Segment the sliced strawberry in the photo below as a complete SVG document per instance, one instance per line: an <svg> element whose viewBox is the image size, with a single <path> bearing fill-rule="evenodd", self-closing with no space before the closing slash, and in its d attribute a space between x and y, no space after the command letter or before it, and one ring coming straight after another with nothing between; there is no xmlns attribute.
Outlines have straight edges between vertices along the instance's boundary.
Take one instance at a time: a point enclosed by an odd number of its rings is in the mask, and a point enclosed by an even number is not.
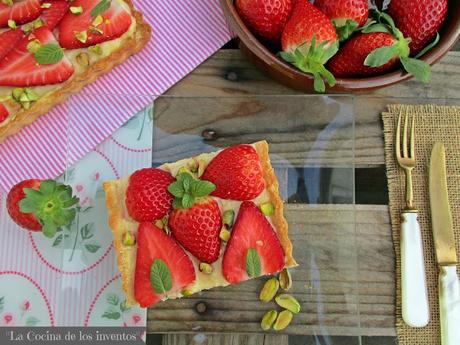
<svg viewBox="0 0 460 345"><path fill-rule="evenodd" d="M16 223L23 228L33 231L42 231L42 225L37 218L33 213L21 213L19 205L20 201L24 199L26 196L24 192L24 188L29 188L39 190L42 182L41 180L33 179L29 179L21 182L15 185L10 191L7 197L7 209L10 216L14 221Z"/></svg>
<svg viewBox="0 0 460 345"><path fill-rule="evenodd" d="M272 274L278 272L284 268L285 264L284 252L279 240L273 228L270 223L255 204L250 201L246 201L241 204L235 224L224 254L222 266L222 271L225 278L229 283L234 284L246 280L250 278L247 271L247 260L248 252L251 248L256 251L261 263L260 275Z"/></svg>
<svg viewBox="0 0 460 345"><path fill-rule="evenodd" d="M118 38L128 30L131 24L132 19L130 14L116 1L111 2L110 8L100 14L103 20L101 24L97 25L96 30L94 27L94 22L97 17L93 17L91 13L95 6L99 4L101 0L76 0L72 2L72 7L82 7L83 13L76 15L69 12L63 18L59 26L59 41L62 47L70 49L86 47L100 43ZM76 34L85 32L88 38L79 40Z"/></svg>
<svg viewBox="0 0 460 345"><path fill-rule="evenodd" d="M157 302L169 294L180 291L188 285L194 282L196 278L194 267L190 259L184 251L171 237L151 223L145 222L139 225L137 239L137 245L138 243L134 285L134 290L136 301L143 307L147 307ZM152 264L158 259L166 264L172 283L171 288L164 293L158 293L151 281L151 272Z"/></svg>
<svg viewBox="0 0 460 345"><path fill-rule="evenodd" d="M7 108L6 108L4 104L0 103L0 124L4 121L5 121L8 116L9 116L9 112Z"/></svg>
<svg viewBox="0 0 460 345"><path fill-rule="evenodd" d="M0 86L14 86L23 87L55 84L63 82L71 77L74 71L71 62L65 56L58 62L54 64L46 64L42 65L37 63L34 54L28 51L27 46L30 41L37 39L42 45L47 44L58 44L50 30L45 27L40 27L27 37L23 38L13 50L8 53L0 63Z"/></svg>
<svg viewBox="0 0 460 345"><path fill-rule="evenodd" d="M54 0L46 2L50 4L50 7L43 10L41 17L48 28L52 30L58 25L68 11L70 6L68 2L64 0Z"/></svg>
<svg viewBox="0 0 460 345"><path fill-rule="evenodd" d="M1 33L0 34L0 62L25 36L24 32L20 29L15 29L13 30L8 30Z"/></svg>
<svg viewBox="0 0 460 345"><path fill-rule="evenodd" d="M250 145L241 144L233 146L223 150L215 157L211 161L203 174L202 179L212 182L216 185L216 189L211 195L226 199L241 200L251 200L255 198L264 190L265 186L262 169L259 157L256 150Z"/></svg>
<svg viewBox="0 0 460 345"><path fill-rule="evenodd" d="M133 219L139 222L146 221L154 221L160 219L168 213L172 206L173 196L169 193L167 189L170 184L175 181L174 177L168 172L155 168L145 168L137 171L131 175L126 193L125 203L129 214Z"/></svg>
<svg viewBox="0 0 460 345"><path fill-rule="evenodd" d="M173 235L181 245L199 260L206 263L213 263L218 259L220 252L220 246L221 242L219 235L222 225L222 219L218 203L210 197L205 198L197 201L191 208L185 209L186 208L174 209L171 213L169 219L169 226Z"/></svg>
<svg viewBox="0 0 460 345"><path fill-rule="evenodd" d="M12 6L7 5L0 1L0 27L8 27L8 20L13 20L17 25L21 25L29 22L39 17L42 12L41 4L41 0L25 0L21 1L14 2Z"/></svg>

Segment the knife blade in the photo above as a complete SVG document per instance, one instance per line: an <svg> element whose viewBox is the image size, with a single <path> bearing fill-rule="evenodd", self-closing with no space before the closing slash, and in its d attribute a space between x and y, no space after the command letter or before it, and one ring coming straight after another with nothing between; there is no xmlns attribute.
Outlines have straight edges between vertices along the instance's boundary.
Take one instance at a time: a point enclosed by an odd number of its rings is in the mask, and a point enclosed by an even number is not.
<svg viewBox="0 0 460 345"><path fill-rule="evenodd" d="M455 246L455 242L451 210L448 198L446 171L445 148L443 143L436 142L433 147L431 156L429 174L429 189L431 212L433 234L435 246L435 250L438 264L442 266L447 265L455 265L457 262L457 256Z"/></svg>

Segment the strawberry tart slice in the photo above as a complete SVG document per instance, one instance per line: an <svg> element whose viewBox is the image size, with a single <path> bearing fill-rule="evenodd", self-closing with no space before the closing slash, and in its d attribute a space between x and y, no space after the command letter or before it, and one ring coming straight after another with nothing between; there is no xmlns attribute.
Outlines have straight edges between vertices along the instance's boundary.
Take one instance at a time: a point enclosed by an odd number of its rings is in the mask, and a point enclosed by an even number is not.
<svg viewBox="0 0 460 345"><path fill-rule="evenodd" d="M136 11L130 0L0 0L0 143L4 140L49 111L51 108L113 68L143 48L150 38L150 27L144 22L140 13Z"/></svg>
<svg viewBox="0 0 460 345"><path fill-rule="evenodd" d="M106 201L109 212L109 224L112 230L123 286L129 305L138 304L144 308L163 300L184 297L205 289L239 283L260 276L274 274L286 268L297 265L292 255L292 245L288 237L288 226L283 214L283 203L278 192L278 183L269 159L267 142L262 141L252 144L236 145L214 153L206 153L172 163L164 164L158 168L145 168L119 180L105 182Z"/></svg>

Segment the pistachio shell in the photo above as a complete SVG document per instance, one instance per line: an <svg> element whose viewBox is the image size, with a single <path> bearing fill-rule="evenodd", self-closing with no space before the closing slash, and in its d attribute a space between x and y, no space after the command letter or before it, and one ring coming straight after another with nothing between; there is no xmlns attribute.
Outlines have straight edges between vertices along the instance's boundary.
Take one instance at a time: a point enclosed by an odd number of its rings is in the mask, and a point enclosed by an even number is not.
<svg viewBox="0 0 460 345"><path fill-rule="evenodd" d="M284 290L286 291L290 289L292 285L292 278L290 272L286 267L284 270L280 272L279 277L280 287Z"/></svg>
<svg viewBox="0 0 460 345"><path fill-rule="evenodd" d="M276 310L269 310L269 311L265 313L261 321L261 328L266 331L270 329L275 321L278 315L278 314Z"/></svg>
<svg viewBox="0 0 460 345"><path fill-rule="evenodd" d="M287 294L281 294L275 298L276 303L280 306L290 311L295 314L299 313L300 311L300 305L298 301L291 295Z"/></svg>
<svg viewBox="0 0 460 345"><path fill-rule="evenodd" d="M279 281L275 278L269 278L265 283L261 291L260 290L259 298L262 302L266 303L272 300L275 296L279 288Z"/></svg>
<svg viewBox="0 0 460 345"><path fill-rule="evenodd" d="M281 312L280 312L273 326L273 328L275 331L279 331L284 329L291 323L293 316L293 315L289 310L285 310Z"/></svg>

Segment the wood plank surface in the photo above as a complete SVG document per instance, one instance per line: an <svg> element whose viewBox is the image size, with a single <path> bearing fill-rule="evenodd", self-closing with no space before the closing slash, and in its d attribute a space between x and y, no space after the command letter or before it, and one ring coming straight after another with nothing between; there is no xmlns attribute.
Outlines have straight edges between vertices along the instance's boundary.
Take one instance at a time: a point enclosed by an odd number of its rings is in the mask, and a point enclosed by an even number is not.
<svg viewBox="0 0 460 345"><path fill-rule="evenodd" d="M288 335L250 334L225 334L221 335L215 334L206 334L200 333L195 335L173 334L166 334L163 338L163 344L166 345L288 345Z"/></svg>
<svg viewBox="0 0 460 345"><path fill-rule="evenodd" d="M388 210L386 206L320 205L311 206L303 204L286 204L286 216L290 225L290 237L295 244L294 253L299 265L292 273L294 282L292 292L302 304L302 310L283 334L319 334L356 336L361 335L394 335L394 259L389 224ZM185 299L166 301L148 310L148 332L187 332L260 333L260 319L266 311L277 306L273 303L263 304L258 299L258 292L265 279L258 279L235 286L213 289ZM200 303L206 305L206 311L202 313L197 312L196 306Z"/></svg>

